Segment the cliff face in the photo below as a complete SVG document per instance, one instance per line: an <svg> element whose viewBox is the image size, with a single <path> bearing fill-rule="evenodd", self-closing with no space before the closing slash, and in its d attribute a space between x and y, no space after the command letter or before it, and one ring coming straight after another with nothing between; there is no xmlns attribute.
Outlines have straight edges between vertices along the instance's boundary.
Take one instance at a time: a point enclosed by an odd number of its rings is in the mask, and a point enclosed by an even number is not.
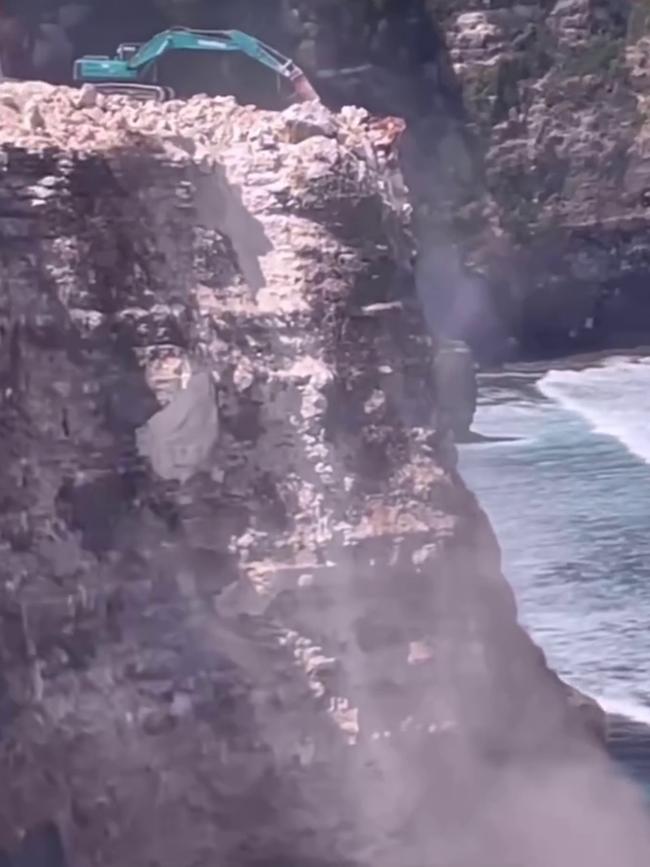
<svg viewBox="0 0 650 867"><path fill-rule="evenodd" d="M592 865L646 864L646 837L632 792L613 778L591 739L588 721L520 628L489 525L456 474L445 414L437 405L430 338L415 293L405 224L373 141L383 133L356 111L335 116L313 105L275 114L206 99L144 107L38 84L0 87L2 273L0 536L3 554L0 599L0 863L12 867L154 865L382 865L537 863L540 835L560 840L543 863L561 867L586 857ZM591 796L606 804L607 819L584 833ZM560 794L583 805L568 829L558 811Z"/></svg>
<svg viewBox="0 0 650 867"><path fill-rule="evenodd" d="M406 117L409 129L403 139L402 162L414 203L414 232L419 246L418 285L430 322L449 337L469 340L484 358L498 358L513 352L536 355L644 341L650 330L650 312L644 287L649 254L648 227L647 107L648 11L646 0L534 0L493 2L433 0L267 0L159 0L137 6L116 0L111 4L48 4L47 18L60 5L59 21L69 22L65 55L63 38L48 40L52 24L37 29L36 73L58 81L75 52L112 52L120 40L144 38L171 21L207 27L240 27L279 47L302 64L329 105L359 104L375 112ZM183 92L235 92L243 99L275 107L283 104L270 77L242 62L229 71L211 58L185 59L165 66L165 75Z"/></svg>
<svg viewBox="0 0 650 867"><path fill-rule="evenodd" d="M650 329L650 309L645 285L649 256L648 216L650 181L647 156L648 124L647 98L650 6L629 0L557 0L546 2L450 2L431 0L427 2L347 4L348 25L356 14L365 20L342 30L361 34L354 57L324 60L324 49L309 68L338 67L337 73L316 80L334 87L332 98L345 94L375 110L401 114L410 122L401 153L415 211L414 231L419 245L418 285L433 322L449 336L468 339L485 358L516 352L535 355L572 351L578 348L632 345L647 340ZM322 43L333 44L326 24L313 26ZM333 3L321 19L333 19ZM305 3L302 20L310 20Z"/></svg>
<svg viewBox="0 0 650 867"><path fill-rule="evenodd" d="M513 352L541 355L594 347L633 345L647 340L650 329L646 279L649 256L648 214L650 182L647 158L648 4L623 0L571 0L485 3L468 1L460 3L410 3L399 12L388 3L375 5L379 21L366 11L365 69L333 77L338 89L372 108L406 115L410 126L403 142L402 159L414 206L414 229L419 248L418 285L432 321L449 336L468 339L484 358L498 358Z"/></svg>

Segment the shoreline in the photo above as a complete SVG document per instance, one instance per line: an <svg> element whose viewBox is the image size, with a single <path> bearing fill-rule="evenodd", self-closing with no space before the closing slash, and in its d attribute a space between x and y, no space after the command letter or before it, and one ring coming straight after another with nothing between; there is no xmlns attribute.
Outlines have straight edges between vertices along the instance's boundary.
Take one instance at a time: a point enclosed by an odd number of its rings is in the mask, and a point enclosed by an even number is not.
<svg viewBox="0 0 650 867"><path fill-rule="evenodd" d="M646 789L650 789L650 725L619 714L606 714L606 720L607 730L606 749L609 756L633 780Z"/></svg>
<svg viewBox="0 0 650 867"><path fill-rule="evenodd" d="M530 359L519 359L505 363L499 367L486 366L482 368L477 365L477 373L479 377L499 377L505 374L518 375L523 378L536 377L553 369L560 370L572 369L581 370L612 358L617 357L632 359L650 357L650 344L641 344L633 348L605 349L559 356L550 358Z"/></svg>
<svg viewBox="0 0 650 867"><path fill-rule="evenodd" d="M477 396L477 406L482 403L500 403L509 401L508 390L517 391L532 400L544 400L544 396L536 389L536 384L544 375L553 370L562 371L570 370L579 371L598 366L617 358L628 360L640 360L650 357L650 345L641 345L633 349L621 350L605 350L534 361L514 361L497 368L476 368ZM457 441L457 445L503 442L519 438L499 437L488 437L471 429L467 437ZM501 394L494 393L497 389Z"/></svg>
<svg viewBox="0 0 650 867"><path fill-rule="evenodd" d="M510 362L497 369L493 368L477 369L478 406L494 406L509 403L518 396L525 402L544 402L548 400L537 387L539 380L550 371L580 371L590 368L599 367L618 360L632 362L650 358L650 346L644 345L631 349L617 349L575 354L551 359L525 360ZM632 706L627 714L625 709L610 705L607 700L599 700L597 688L594 692L581 689L584 695L595 702L601 710L605 719L605 748L608 754L624 772L646 788L650 790L650 705L647 709L648 715L645 719L641 707L637 716ZM498 430L491 430L489 436L472 429L470 436L458 441L459 446L516 442L526 438L505 435L500 437Z"/></svg>

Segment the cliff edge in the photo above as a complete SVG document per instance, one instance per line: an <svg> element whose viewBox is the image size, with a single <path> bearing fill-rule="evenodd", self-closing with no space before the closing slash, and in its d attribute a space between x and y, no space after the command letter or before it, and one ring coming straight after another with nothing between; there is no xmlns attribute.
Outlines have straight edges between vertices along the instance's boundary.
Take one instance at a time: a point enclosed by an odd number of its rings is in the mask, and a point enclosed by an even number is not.
<svg viewBox="0 0 650 867"><path fill-rule="evenodd" d="M0 863L80 867L241 865L419 867L423 864L573 864L584 853L587 805L606 811L587 834L592 867L646 863L645 831L633 791L613 777L590 732L590 724L520 627L490 526L455 470L453 445L436 399L432 344L415 293L405 212L386 171L382 129L356 109L333 115L315 105L264 113L223 98L140 106L85 90L7 84L0 87L0 418L3 446L0 462L0 778ZM567 824L559 796L579 805ZM536 861L541 836L549 859Z"/></svg>

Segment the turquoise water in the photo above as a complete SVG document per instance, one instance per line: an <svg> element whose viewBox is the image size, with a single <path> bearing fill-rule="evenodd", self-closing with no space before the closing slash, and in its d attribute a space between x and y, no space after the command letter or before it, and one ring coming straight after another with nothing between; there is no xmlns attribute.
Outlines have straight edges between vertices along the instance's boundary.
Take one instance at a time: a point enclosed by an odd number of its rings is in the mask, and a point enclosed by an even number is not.
<svg viewBox="0 0 650 867"><path fill-rule="evenodd" d="M650 359L615 358L580 370L554 370L542 375L523 372L485 378L474 428L483 435L516 437L516 441L462 446L460 470L491 518L503 550L505 572L518 598L521 620L544 649L551 665L569 682L599 699L605 709L638 722L632 742L622 738L622 757L645 782L650 784L650 699Z"/></svg>

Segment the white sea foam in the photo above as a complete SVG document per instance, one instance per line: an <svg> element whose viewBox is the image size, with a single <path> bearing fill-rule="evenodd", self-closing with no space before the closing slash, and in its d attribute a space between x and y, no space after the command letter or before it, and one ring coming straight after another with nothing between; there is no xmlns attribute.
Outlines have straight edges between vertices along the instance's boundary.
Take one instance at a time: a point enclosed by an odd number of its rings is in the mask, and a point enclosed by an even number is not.
<svg viewBox="0 0 650 867"><path fill-rule="evenodd" d="M528 444L534 442L544 428L544 421L553 417L553 410L539 400L528 400L517 400L481 403L477 409L473 427L476 431L487 436L510 438L494 444L501 445L508 442L512 445Z"/></svg>
<svg viewBox="0 0 650 867"><path fill-rule="evenodd" d="M615 437L633 454L650 464L650 359L613 358L601 366L593 367L578 371L566 370L552 370L543 377L538 384L538 388L545 397L555 401L565 408L581 415L596 432Z"/></svg>
<svg viewBox="0 0 650 867"><path fill-rule="evenodd" d="M641 723L650 726L650 706L629 698L621 697L595 697L602 708L606 713L623 717L632 721Z"/></svg>

